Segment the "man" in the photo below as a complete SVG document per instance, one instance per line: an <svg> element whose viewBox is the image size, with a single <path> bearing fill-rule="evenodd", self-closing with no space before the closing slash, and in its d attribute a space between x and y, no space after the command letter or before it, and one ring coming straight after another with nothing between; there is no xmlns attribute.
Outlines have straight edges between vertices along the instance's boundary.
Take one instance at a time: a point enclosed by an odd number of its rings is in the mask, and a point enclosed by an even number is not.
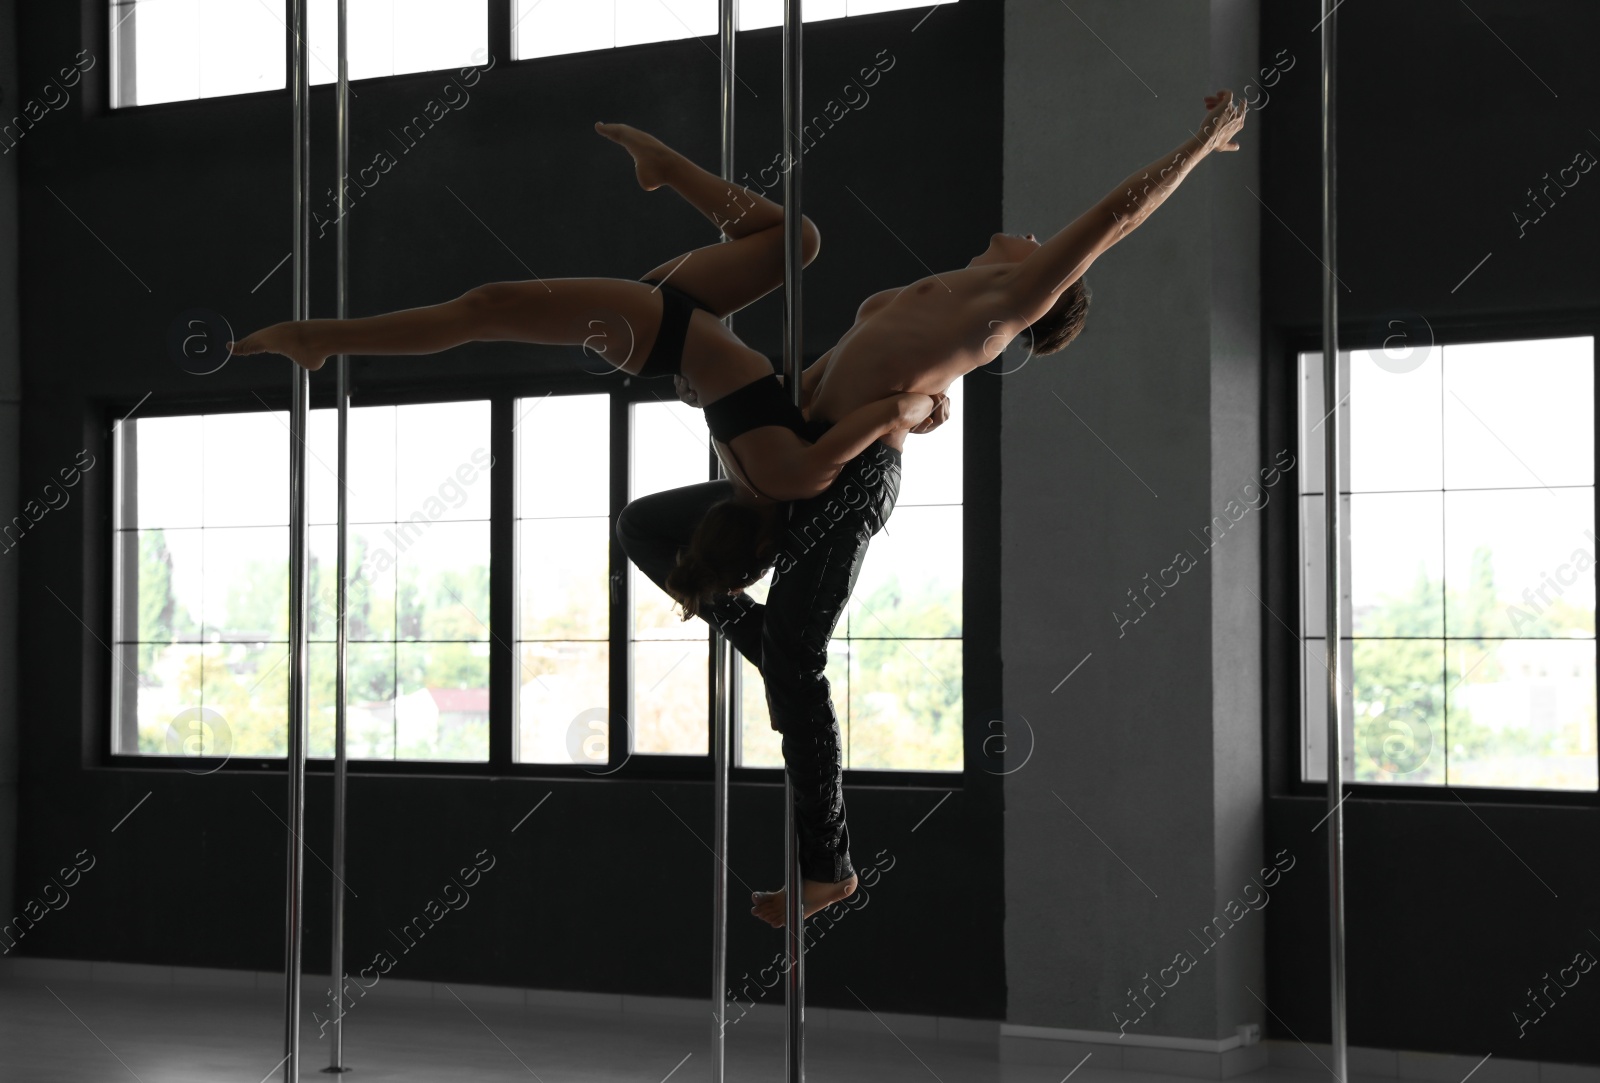
<svg viewBox="0 0 1600 1083"><path fill-rule="evenodd" d="M1081 278L1090 264L1149 217L1198 163L1214 151L1233 151L1248 108L1224 90L1205 99L1209 112L1200 130L1171 153L1132 174L1080 217L1042 244L1031 235L994 234L987 248L962 268L876 294L861 304L855 323L803 376L802 397L810 420L822 427L864 404L906 391L941 397L955 379L994 360L1013 339L1027 331L1033 355L1059 352L1081 333L1090 295ZM857 579L869 542L891 515L899 488L904 432L875 443L844 469L828 492L793 505L765 606L736 593L700 612L762 670L773 727L783 734L783 758L795 788L805 915L849 896L856 886L844 813L840 733L824 672L829 640ZM711 482L641 498L628 505L618 519L618 535L628 556L658 584L663 583L680 549L707 508L731 495L731 482ZM776 927L785 923L783 890L752 895L752 913ZM933 417L913 431L928 431L949 416L947 399Z"/></svg>

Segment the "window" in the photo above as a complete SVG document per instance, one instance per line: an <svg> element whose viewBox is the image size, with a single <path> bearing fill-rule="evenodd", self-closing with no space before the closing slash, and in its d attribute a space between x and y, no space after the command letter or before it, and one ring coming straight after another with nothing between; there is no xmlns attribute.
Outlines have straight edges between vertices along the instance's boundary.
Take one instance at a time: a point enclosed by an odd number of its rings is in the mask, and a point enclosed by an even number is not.
<svg viewBox="0 0 1600 1083"><path fill-rule="evenodd" d="M963 434L963 378L949 388L953 419L933 434L908 437L899 499L886 528L873 538L850 604L830 646L827 672L839 720L845 767L853 769L960 771L963 764ZM744 766L781 766L781 736L772 730L759 673L747 660L741 660L742 705L737 763ZM764 580L750 594L764 602L768 583Z"/></svg>
<svg viewBox="0 0 1600 1083"><path fill-rule="evenodd" d="M630 717L634 752L703 755L709 750L709 629L702 620L682 621L667 595L630 563L630 652L632 656L632 705ZM702 413L678 402L650 401L631 405L630 499L680 486L706 481L710 476L710 444Z"/></svg>
<svg viewBox="0 0 1600 1083"><path fill-rule="evenodd" d="M518 706L514 759L522 762L606 764L609 750L610 598L610 395L545 396L516 401L517 464Z"/></svg>
<svg viewBox="0 0 1600 1083"><path fill-rule="evenodd" d="M631 756L705 757L709 751L709 632L704 622L681 620L668 597L637 569L612 566L614 522L624 500L709 479L712 460L703 415L681 403L618 388L602 393L530 395L505 402L514 463L492 460L493 402L485 400L354 407L350 410L347 753L358 760L488 762L491 758L490 689L508 681L511 760L516 763L619 766ZM287 711L288 416L265 411L129 419L114 430L113 753L279 758L285 754ZM954 771L962 769L962 406L960 383L950 390L957 418L933 435L912 437L896 514L874 541L831 649L830 675L850 768ZM310 756L333 756L336 648L336 411L312 410L308 438ZM746 662L736 765L775 768L782 760L756 670ZM490 631L491 560L496 515L512 519L504 562L515 604L504 631ZM491 508L493 470L514 467L513 504ZM628 754L612 754L612 718L626 718ZM627 607L617 588L629 576Z"/></svg>
<svg viewBox="0 0 1600 1083"><path fill-rule="evenodd" d="M1341 355L1343 478L1344 566L1345 776L1359 782L1592 791L1597 787L1593 337L1448 344L1398 359L1379 350ZM1322 356L1308 352L1300 356L1300 477L1303 778L1326 780L1325 578Z"/></svg>
<svg viewBox="0 0 1600 1083"><path fill-rule="evenodd" d="M114 108L280 89L286 87L287 0L110 0ZM352 80L482 64L487 56L488 0L348 0L349 75ZM337 78L337 0L308 0L307 60L311 84L333 83Z"/></svg>
<svg viewBox="0 0 1600 1083"><path fill-rule="evenodd" d="M262 412L128 420L116 429L114 750L121 753L284 756L286 751L288 559L288 415ZM352 408L350 417L347 749L353 758L488 760L488 658L489 495L488 402ZM310 756L333 754L336 611L336 448L334 411L313 410L308 444Z"/></svg>
<svg viewBox="0 0 1600 1083"><path fill-rule="evenodd" d="M718 32L719 0L515 0L513 8L512 57L519 60L700 36L715 36ZM805 22L812 22L912 8L927 8L956 0L806 0ZM739 0L739 30L782 26L784 0Z"/></svg>

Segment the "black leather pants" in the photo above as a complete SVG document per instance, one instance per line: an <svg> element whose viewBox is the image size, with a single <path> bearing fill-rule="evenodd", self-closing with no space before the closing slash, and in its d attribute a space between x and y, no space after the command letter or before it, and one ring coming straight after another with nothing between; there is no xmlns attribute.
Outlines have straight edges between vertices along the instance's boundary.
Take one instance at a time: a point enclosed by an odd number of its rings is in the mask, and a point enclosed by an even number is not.
<svg viewBox="0 0 1600 1083"><path fill-rule="evenodd" d="M795 789L802 873L808 879L834 883L852 876L843 794L840 731L825 672L828 643L854 587L871 537L883 528L893 509L901 480L900 453L879 442L847 466L827 492L809 500L794 503L765 606L739 595L703 609L700 615L722 631L732 645L761 669L771 718L783 737L783 759ZM646 496L627 505L617 521L618 538L630 559L660 586L707 508L733 494L730 482L709 482Z"/></svg>

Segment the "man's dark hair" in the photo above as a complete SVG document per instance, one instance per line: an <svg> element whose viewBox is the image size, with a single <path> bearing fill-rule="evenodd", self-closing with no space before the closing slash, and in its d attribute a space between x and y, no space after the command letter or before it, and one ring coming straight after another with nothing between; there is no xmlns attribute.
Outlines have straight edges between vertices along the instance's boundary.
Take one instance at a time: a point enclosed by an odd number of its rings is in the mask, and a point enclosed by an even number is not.
<svg viewBox="0 0 1600 1083"><path fill-rule="evenodd" d="M1046 355L1060 351L1073 341L1083 329L1091 294L1084 280L1081 276L1063 291L1049 310L1028 328L1031 338L1031 354Z"/></svg>

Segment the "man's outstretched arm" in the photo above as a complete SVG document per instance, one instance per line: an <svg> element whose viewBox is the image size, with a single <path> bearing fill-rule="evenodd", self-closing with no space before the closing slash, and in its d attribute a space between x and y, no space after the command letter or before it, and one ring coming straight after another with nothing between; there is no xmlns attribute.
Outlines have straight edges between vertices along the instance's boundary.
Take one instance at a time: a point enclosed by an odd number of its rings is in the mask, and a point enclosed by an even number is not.
<svg viewBox="0 0 1600 1083"><path fill-rule="evenodd" d="M1030 322L1045 312L1064 289L1083 274L1094 260L1145 221L1168 197L1196 165L1214 150L1238 150L1230 138L1241 129L1248 103L1233 101L1231 91L1223 90L1214 99L1216 103L1198 133L1183 142L1173 151L1131 174L1101 200L1041 246L1019 265L1007 291L1026 312Z"/></svg>

